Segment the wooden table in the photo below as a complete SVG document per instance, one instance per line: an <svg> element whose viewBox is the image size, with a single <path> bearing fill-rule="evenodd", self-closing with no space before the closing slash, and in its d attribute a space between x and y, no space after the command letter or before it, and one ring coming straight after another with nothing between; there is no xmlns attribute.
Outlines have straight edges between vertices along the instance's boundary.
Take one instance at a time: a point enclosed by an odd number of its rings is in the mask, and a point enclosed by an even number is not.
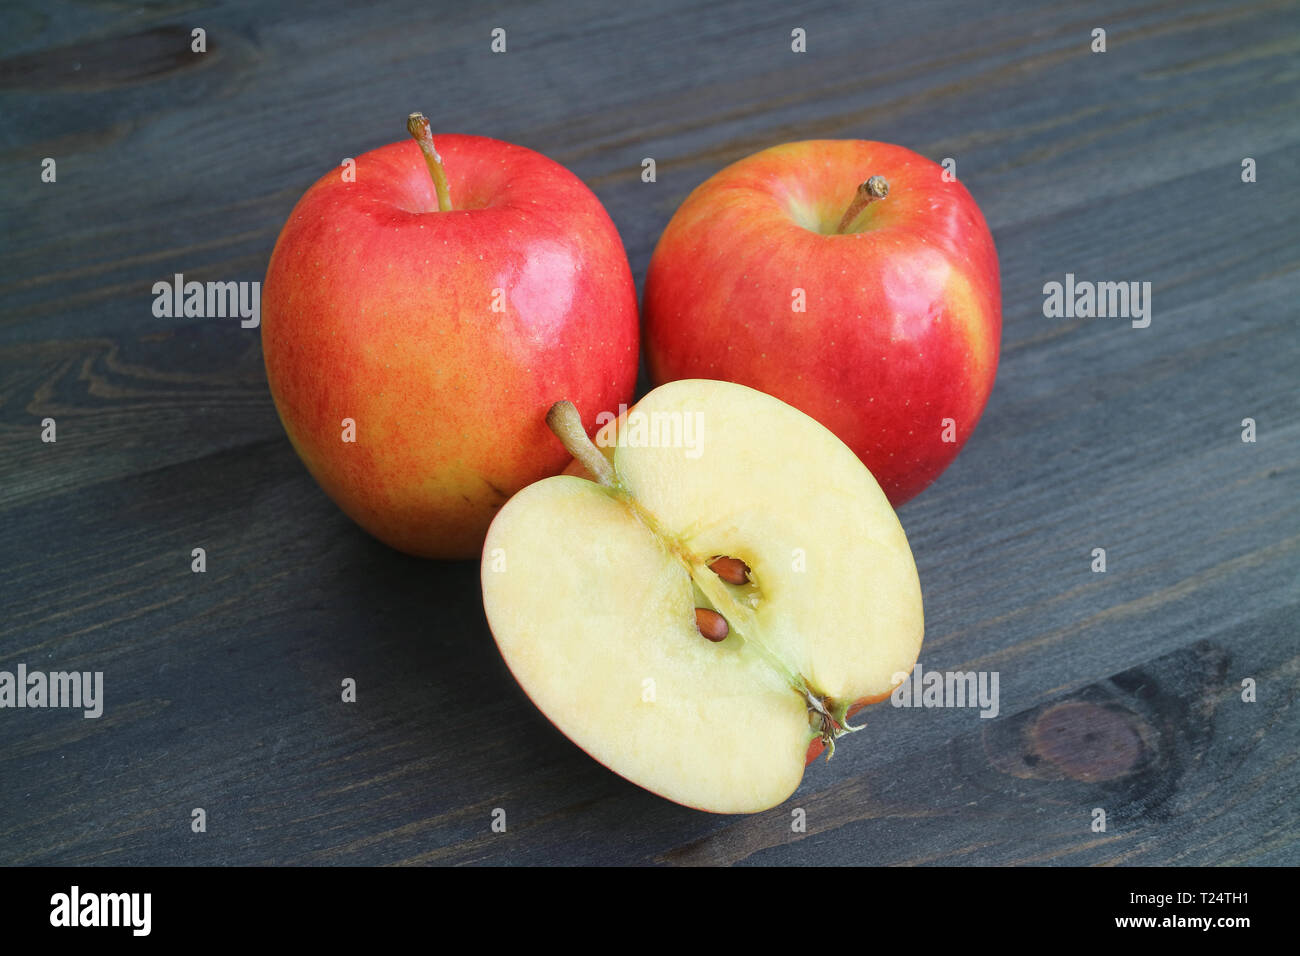
<svg viewBox="0 0 1300 956"><path fill-rule="evenodd" d="M1297 864L1296 711L1300 560L1297 221L1300 217L1300 8L1289 2L1028 3L829 3L794 12L786 3L512 4L485 14L476 4L236 3L185 13L133 6L28 3L0 12L0 179L5 225L0 254L0 668L103 671L104 716L49 709L0 710L0 863L317 864L441 863ZM1001 253L1004 323L999 381L978 431L951 470L900 513L918 561L927 607L926 668L999 672L1001 713L878 706L830 764L815 764L788 804L750 817L707 816L654 797L592 761L549 725L507 674L484 623L476 563L430 563L398 555L357 530L318 489L292 451L269 399L258 332L229 319L155 318L151 288L159 280L260 280L279 229L305 187L344 158L403 137L406 113L420 109L441 129L488 134L543 151L588 181L618 224L639 284L660 231L686 193L721 166L768 145L806 137L864 137L903 143L936 160L950 157L987 216ZM1153 321L1045 318L1043 286L1070 273L1082 280L1151 282ZM206 29L207 53L191 53L191 28ZM507 29L507 53L489 51L496 26ZM206 548L207 573L191 573L194 547ZM657 183L641 182L643 158L656 158ZM807 30L807 53L791 52L793 28ZM339 700L345 677L359 686L355 705ZM56 420L57 443L41 441L43 419ZM56 182L41 181L43 158L56 159ZM506 833L492 832L493 809L506 810ZM1093 548L1106 549L1106 572L1093 572ZM206 810L206 832L192 832L193 809Z"/></svg>

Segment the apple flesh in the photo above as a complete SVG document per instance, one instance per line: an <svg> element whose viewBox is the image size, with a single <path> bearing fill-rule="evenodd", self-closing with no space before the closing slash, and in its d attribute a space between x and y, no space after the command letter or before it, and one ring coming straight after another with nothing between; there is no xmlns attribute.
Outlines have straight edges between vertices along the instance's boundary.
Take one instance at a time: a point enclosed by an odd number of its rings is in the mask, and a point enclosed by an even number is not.
<svg viewBox="0 0 1300 956"><path fill-rule="evenodd" d="M676 802L714 812L752 812L778 805L796 789L809 758L852 728L847 720L853 705L889 696L896 674L910 671L919 653L924 625L919 581L905 534L880 487L850 449L814 420L778 400L743 386L717 381L678 381L654 390L597 436L600 449L589 442L571 405L557 406L551 420L592 481L571 473L543 480L519 492L500 510L487 535L481 568L484 604L490 628L513 675L549 720L590 755L633 782ZM689 418L699 439L692 448L652 438L680 434ZM709 634L711 616L726 620L726 635Z"/></svg>
<svg viewBox="0 0 1300 956"><path fill-rule="evenodd" d="M827 426L860 456L896 507L922 491L951 463L971 435L990 395L998 363L1001 317L998 262L992 236L969 191L937 164L903 147L878 142L822 140L792 143L765 150L725 168L695 189L672 217L651 258L645 285L643 314L649 370L655 383L687 378L725 379L757 388L790 403ZM856 191L878 176L888 193L861 202Z"/></svg>
<svg viewBox="0 0 1300 956"><path fill-rule="evenodd" d="M494 513L517 489L562 470L571 458L543 423L555 394L571 395L591 415L631 399L638 367L638 319L633 281L618 233L598 199L572 172L532 150L484 137L440 134L436 137L450 209L442 209L430 168L416 140L397 143L357 156L354 181L337 170L322 177L298 202L276 243L263 288L262 341L270 389L286 432L311 474L341 509L369 532L399 550L424 557L477 557ZM344 441L349 418L354 441Z"/></svg>

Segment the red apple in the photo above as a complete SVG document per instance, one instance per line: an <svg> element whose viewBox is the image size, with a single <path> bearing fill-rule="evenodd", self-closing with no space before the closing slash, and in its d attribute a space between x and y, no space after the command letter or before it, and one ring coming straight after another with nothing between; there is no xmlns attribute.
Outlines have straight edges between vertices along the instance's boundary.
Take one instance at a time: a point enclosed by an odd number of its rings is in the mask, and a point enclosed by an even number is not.
<svg viewBox="0 0 1300 956"><path fill-rule="evenodd" d="M394 548L423 557L477 557L495 512L514 492L563 469L571 458L544 423L556 395L578 396L594 430L597 413L630 400L638 367L638 328L635 289L620 237L600 201L573 173L535 151L489 138L449 134L431 138L424 118L413 113L409 139L358 156L353 179L345 168L325 174L298 202L277 241L262 290L262 336L268 380L281 420L296 450L322 488L359 525ZM345 418L354 421L354 441L345 441Z"/></svg>
<svg viewBox="0 0 1300 956"><path fill-rule="evenodd" d="M933 162L901 146L877 142L824 140L791 143L764 150L720 171L693 191L672 218L653 255L645 284L644 319L649 367L654 383L693 378L725 379L770 393L822 422L858 454L896 507L922 491L950 464L974 429L991 391L998 361L1001 320L999 271L995 247L984 219L967 189Z"/></svg>

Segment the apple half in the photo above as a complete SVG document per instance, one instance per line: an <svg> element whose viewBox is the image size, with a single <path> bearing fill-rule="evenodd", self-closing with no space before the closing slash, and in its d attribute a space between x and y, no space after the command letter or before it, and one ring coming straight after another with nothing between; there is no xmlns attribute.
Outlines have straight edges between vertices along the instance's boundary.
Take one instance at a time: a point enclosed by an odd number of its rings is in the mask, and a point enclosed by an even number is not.
<svg viewBox="0 0 1300 956"><path fill-rule="evenodd" d="M657 388L590 441L572 404L557 403L547 421L577 461L570 472L523 488L502 507L486 535L481 574L487 622L514 677L549 720L581 748L625 778L677 803L719 813L756 812L782 803L798 786L807 762L854 728L848 719L858 707L888 697L898 673L912 670L923 636L922 598L915 564L901 524L875 479L849 448L815 420L765 393L727 382L683 379Z"/></svg>

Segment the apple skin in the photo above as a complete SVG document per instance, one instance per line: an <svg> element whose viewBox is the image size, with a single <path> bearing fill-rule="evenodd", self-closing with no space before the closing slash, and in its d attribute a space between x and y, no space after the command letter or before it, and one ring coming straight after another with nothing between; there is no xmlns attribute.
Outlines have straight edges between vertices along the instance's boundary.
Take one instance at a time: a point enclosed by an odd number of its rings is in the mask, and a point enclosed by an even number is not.
<svg viewBox="0 0 1300 956"><path fill-rule="evenodd" d="M262 290L262 339L268 380L284 429L313 477L344 512L371 534L399 550L425 558L477 557L494 513L517 489L561 471L571 458L544 423L556 395L570 396L595 424L596 413L632 399L638 364L638 320L635 287L618 232L597 197L570 171L535 151L489 138L463 135L434 135L449 182L452 210L440 213L431 176L416 141L397 142L357 157L354 182L344 182L339 169L324 175L298 202L277 241ZM355 420L356 443L341 441L345 417ZM493 311L494 290L499 290L504 311Z"/></svg>
<svg viewBox="0 0 1300 956"><path fill-rule="evenodd" d="M719 378L765 391L817 419L854 450L897 508L923 490L951 463L972 433L992 390L998 361L1001 326L1000 281L996 249L983 216L963 184L943 181L943 167L898 145L856 140L820 140L791 143L767 149L725 168L695 189L672 217L652 256L645 284L643 315L649 371L655 384L686 378ZM832 234L861 182L874 175L884 176L891 190L858 217L859 233ZM805 290L806 312L793 311L795 288ZM950 435L944 436L944 419L954 420Z"/></svg>

